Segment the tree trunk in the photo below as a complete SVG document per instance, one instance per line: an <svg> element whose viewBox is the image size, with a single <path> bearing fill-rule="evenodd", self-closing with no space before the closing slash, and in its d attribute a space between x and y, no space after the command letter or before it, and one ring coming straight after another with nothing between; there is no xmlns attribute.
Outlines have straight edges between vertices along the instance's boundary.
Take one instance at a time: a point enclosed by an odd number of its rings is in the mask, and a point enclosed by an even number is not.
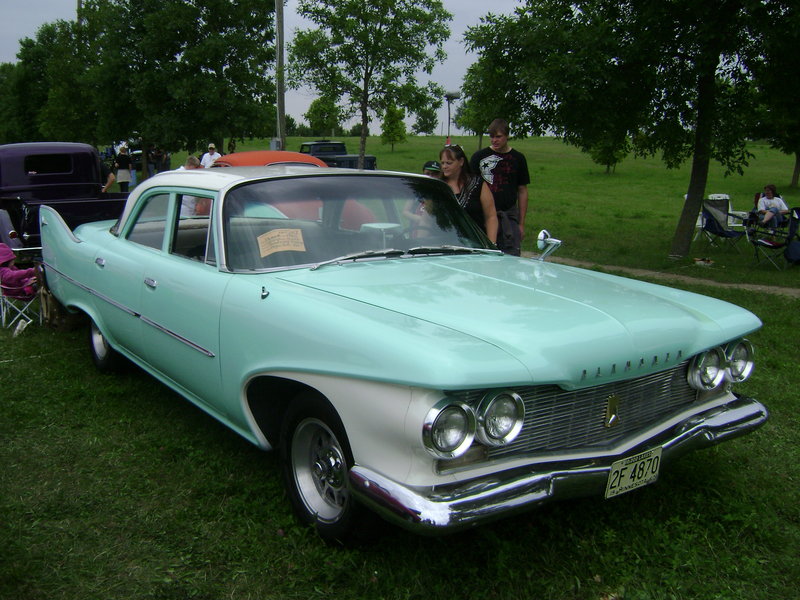
<svg viewBox="0 0 800 600"><path fill-rule="evenodd" d="M795 152L795 164L794 168L791 182L790 187L793 188L798 188L798 179L800 176L800 152Z"/></svg>
<svg viewBox="0 0 800 600"><path fill-rule="evenodd" d="M683 258L689 253L697 217L702 207L708 175L711 155L712 135L715 107L715 78L716 62L709 60L707 67L698 75L697 112L692 167L687 195L677 226L670 250L670 258Z"/></svg>
<svg viewBox="0 0 800 600"><path fill-rule="evenodd" d="M365 84L360 103L361 121L361 135L360 140L358 161L357 165L359 170L363 170L364 168L366 148L366 141L368 129L368 98L366 90L367 86Z"/></svg>

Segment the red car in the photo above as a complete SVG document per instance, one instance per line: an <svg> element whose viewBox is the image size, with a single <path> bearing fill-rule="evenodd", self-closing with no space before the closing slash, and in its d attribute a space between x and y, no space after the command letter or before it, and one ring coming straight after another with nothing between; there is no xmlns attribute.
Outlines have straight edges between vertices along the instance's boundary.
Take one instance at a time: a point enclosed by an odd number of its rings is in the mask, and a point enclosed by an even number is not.
<svg viewBox="0 0 800 600"><path fill-rule="evenodd" d="M258 150L259 151L247 151L228 154L216 160L213 167L253 166L288 165L313 165L321 167L325 167L329 166L325 162L318 158L310 155L292 151L288 151Z"/></svg>

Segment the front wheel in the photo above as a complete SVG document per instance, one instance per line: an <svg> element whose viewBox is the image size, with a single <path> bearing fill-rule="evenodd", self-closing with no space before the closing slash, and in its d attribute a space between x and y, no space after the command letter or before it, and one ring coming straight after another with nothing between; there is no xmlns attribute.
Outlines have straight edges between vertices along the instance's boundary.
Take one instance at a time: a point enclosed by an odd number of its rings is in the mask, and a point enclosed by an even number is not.
<svg viewBox="0 0 800 600"><path fill-rule="evenodd" d="M294 511L302 521L313 524L322 538L328 542L344 542L354 534L364 509L352 499L347 484L348 472L353 463L352 456L343 426L337 413L325 399L315 393L301 394L290 406L282 426L281 445L282 469L285 483Z"/></svg>
<svg viewBox="0 0 800 600"><path fill-rule="evenodd" d="M122 357L109 344L107 340L93 319L90 324L89 339L89 348L92 359L97 369L103 372L113 372L119 370L122 364Z"/></svg>

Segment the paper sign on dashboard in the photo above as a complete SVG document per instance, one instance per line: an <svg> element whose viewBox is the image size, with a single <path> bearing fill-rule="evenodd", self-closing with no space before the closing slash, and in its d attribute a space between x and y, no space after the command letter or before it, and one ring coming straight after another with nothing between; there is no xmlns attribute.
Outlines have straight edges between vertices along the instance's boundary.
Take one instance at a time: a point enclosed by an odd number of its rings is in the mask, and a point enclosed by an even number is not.
<svg viewBox="0 0 800 600"><path fill-rule="evenodd" d="M261 259L277 252L292 251L306 252L306 248L303 239L302 230L298 229L274 229L257 237Z"/></svg>

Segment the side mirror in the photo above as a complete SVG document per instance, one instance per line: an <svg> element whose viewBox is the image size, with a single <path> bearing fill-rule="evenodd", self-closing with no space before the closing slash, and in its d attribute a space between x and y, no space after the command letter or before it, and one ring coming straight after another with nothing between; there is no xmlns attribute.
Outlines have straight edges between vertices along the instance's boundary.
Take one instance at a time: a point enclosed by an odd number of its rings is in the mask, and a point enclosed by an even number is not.
<svg viewBox="0 0 800 600"><path fill-rule="evenodd" d="M561 240L553 238L547 230L541 230L537 237L537 247L541 252L537 259L543 261L551 254L561 246Z"/></svg>

